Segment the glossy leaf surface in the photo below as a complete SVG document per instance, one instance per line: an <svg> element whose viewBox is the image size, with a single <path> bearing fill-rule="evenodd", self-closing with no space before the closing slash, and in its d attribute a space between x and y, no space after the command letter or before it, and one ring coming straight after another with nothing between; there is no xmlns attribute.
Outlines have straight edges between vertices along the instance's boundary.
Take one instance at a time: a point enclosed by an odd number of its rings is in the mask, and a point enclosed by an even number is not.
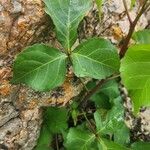
<svg viewBox="0 0 150 150"><path fill-rule="evenodd" d="M57 37L61 43L67 50L70 49L76 40L77 38L77 29L80 22L88 11L89 11L92 5L91 0L44 0L46 7L46 11L51 17L55 25L57 33Z"/></svg>
<svg viewBox="0 0 150 150"><path fill-rule="evenodd" d="M67 150L96 150L94 143L95 139L95 135L91 133L88 131L76 128L71 128L69 131L68 136L67 134L67 139L66 146Z"/></svg>
<svg viewBox="0 0 150 150"><path fill-rule="evenodd" d="M133 38L137 44L150 44L150 29L144 29L144 30L136 32L133 34Z"/></svg>
<svg viewBox="0 0 150 150"><path fill-rule="evenodd" d="M77 47L73 52L72 56L73 65L73 69L77 77L89 77L97 79L103 79L113 74L113 73L117 73L119 70L119 64L120 66L119 57L117 51L117 49L108 41L104 39L98 38L93 38L84 42Z"/></svg>
<svg viewBox="0 0 150 150"><path fill-rule="evenodd" d="M54 48L50 48L50 47L43 44L37 44L30 47L28 47L22 52L18 55L14 63L13 69L14 73L12 82L16 84L19 83L24 83L36 90L41 91L46 91L54 88L61 85L63 83L65 79L66 69L66 55L62 53L58 50Z"/></svg>
<svg viewBox="0 0 150 150"><path fill-rule="evenodd" d="M142 44L143 45L136 45L132 47L129 48L125 56L122 61L121 65L121 69L120 69L122 81L125 86L128 90L129 91L129 95L133 101L134 107L134 111L137 112L138 112L140 107L143 106L150 106L150 45L146 45Z"/></svg>

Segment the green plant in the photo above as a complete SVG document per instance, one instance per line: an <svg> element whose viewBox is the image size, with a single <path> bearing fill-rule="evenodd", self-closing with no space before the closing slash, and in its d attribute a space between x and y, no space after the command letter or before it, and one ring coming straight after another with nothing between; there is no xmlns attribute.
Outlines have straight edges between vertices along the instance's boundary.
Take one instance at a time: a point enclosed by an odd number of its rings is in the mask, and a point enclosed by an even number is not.
<svg viewBox="0 0 150 150"><path fill-rule="evenodd" d="M144 1L138 14L133 22L130 17L125 0L123 0L125 8L130 24L130 29L128 35L124 40L119 55L117 49L110 41L102 38L96 37L88 39L74 48L74 45L77 39L77 29L79 24L85 15L91 8L92 4L92 0L45 0L46 9L46 13L50 15L56 28L56 35L63 48L60 50L44 44L36 44L27 48L17 56L13 67L14 73L12 82L16 84L23 83L38 91L47 91L62 85L65 79L68 64L72 66L74 74L79 78L89 77L95 80L87 85L88 90L83 92L83 96L80 102L78 100L71 105L69 109L63 108L49 108L45 110L43 127L41 131L41 135L36 149L49 149L53 147L48 143L52 143L54 136L56 140L56 149L59 149L58 137L61 136L62 142L64 146L67 150L79 149L100 150L105 150L110 149L119 150L130 149L130 145L129 131L124 122L124 109L122 104L123 102L118 87L118 79L121 78L122 82L126 87L133 102L135 115L141 106L149 106L150 92L150 45L149 41L150 37L149 30L140 31L133 34L136 24L143 13L149 8L150 4L148 0ZM94 104L94 111L91 113L86 112L87 100L92 100L88 103ZM132 37L136 41L134 45L129 46L129 42ZM96 0L99 10L101 10L102 1ZM135 144L131 146L133 149L139 144ZM70 126L69 121L73 122L73 126ZM78 123L80 118L82 123ZM132 1L134 5L136 1Z"/></svg>
<svg viewBox="0 0 150 150"><path fill-rule="evenodd" d="M46 7L46 11L51 17L56 27L57 37L63 47L63 53L59 50L48 46L44 44L37 44L27 48L21 53L20 53L15 61L14 66L14 72L13 83L24 83L30 86L35 90L44 91L52 89L60 85L64 82L65 78L66 70L66 65L69 61L73 66L73 70L76 76L81 77L89 77L97 79L103 79L115 73L119 73L119 64L120 66L119 56L117 53L117 49L108 41L104 39L100 38L95 38L89 39L81 44L73 50L72 47L75 42L77 38L77 28L80 22L84 16L87 11L91 8L91 0L81 1L70 1L70 4L68 3L69 1L59 1L45 0ZM44 78L42 77L44 73Z"/></svg>

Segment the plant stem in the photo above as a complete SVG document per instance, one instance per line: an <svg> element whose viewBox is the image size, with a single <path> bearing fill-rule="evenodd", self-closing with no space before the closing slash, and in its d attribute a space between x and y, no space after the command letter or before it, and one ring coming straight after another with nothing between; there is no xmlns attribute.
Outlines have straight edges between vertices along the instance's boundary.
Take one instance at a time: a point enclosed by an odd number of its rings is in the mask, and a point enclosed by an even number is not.
<svg viewBox="0 0 150 150"><path fill-rule="evenodd" d="M56 143L56 149L59 150L58 137L57 133L55 137Z"/></svg>
<svg viewBox="0 0 150 150"><path fill-rule="evenodd" d="M103 79L99 81L98 84L85 95L82 101L84 102L88 100L91 96L99 90L99 89L106 81L107 80Z"/></svg>
<svg viewBox="0 0 150 150"><path fill-rule="evenodd" d="M131 26L132 22L128 9L126 1L127 0L123 0L123 2L127 16Z"/></svg>
<svg viewBox="0 0 150 150"><path fill-rule="evenodd" d="M149 0L145 0L141 9L137 16L133 22L130 21L132 20L129 20L130 24L130 28L127 36L123 43L123 45L121 49L119 54L121 59L122 58L123 58L128 48L129 43L133 33L135 29L135 27L138 21L142 15L147 9L149 6L149 2L148 5L146 5L148 1ZM126 11L128 18L130 18L130 16L128 16L129 14L127 9ZM125 2L125 6L126 4L125 0L122 0Z"/></svg>
<svg viewBox="0 0 150 150"><path fill-rule="evenodd" d="M114 75L109 77L105 79L100 80L96 86L87 93L86 94L83 98L81 102L83 102L83 106L85 104L90 97L98 91L103 84L107 82L116 78L120 77L120 74L116 74L118 75Z"/></svg>
<svg viewBox="0 0 150 150"><path fill-rule="evenodd" d="M72 65L71 54L67 53L68 59L71 65Z"/></svg>
<svg viewBox="0 0 150 150"><path fill-rule="evenodd" d="M83 81L82 82L82 78L78 77L78 79L79 79L83 86L87 93L88 92L89 92L88 88L87 87Z"/></svg>
<svg viewBox="0 0 150 150"><path fill-rule="evenodd" d="M96 132L90 121L88 119L85 112L82 110L82 112L86 120L89 125L92 132L96 135Z"/></svg>

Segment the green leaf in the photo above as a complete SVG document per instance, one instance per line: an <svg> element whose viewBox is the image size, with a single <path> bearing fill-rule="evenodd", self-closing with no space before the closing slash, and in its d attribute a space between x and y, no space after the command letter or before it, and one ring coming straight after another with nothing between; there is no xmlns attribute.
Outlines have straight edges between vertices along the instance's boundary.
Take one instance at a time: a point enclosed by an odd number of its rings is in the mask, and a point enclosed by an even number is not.
<svg viewBox="0 0 150 150"><path fill-rule="evenodd" d="M114 142L119 144L122 145L128 146L126 145L130 143L130 131L128 127L127 127L125 123L124 123L121 129L120 127L119 129L115 131L114 136Z"/></svg>
<svg viewBox="0 0 150 150"><path fill-rule="evenodd" d="M103 124L100 113L98 110L94 113L94 118L96 125L96 127L97 131L101 130L103 128Z"/></svg>
<svg viewBox="0 0 150 150"><path fill-rule="evenodd" d="M84 130L80 128L71 128L69 131L69 132L67 136L67 140L65 146L67 150L98 150L94 148L95 146L94 147L95 139L95 135L86 130Z"/></svg>
<svg viewBox="0 0 150 150"><path fill-rule="evenodd" d="M50 145L50 144L52 141L52 136L49 131L46 125L47 124L43 124L40 134L40 137L39 137L37 145L35 149L33 150L44 150L42 149L47 150L51 150Z"/></svg>
<svg viewBox="0 0 150 150"><path fill-rule="evenodd" d="M106 149L107 150L129 150L123 146L120 145L115 143L112 141L102 138L103 143L104 142Z"/></svg>
<svg viewBox="0 0 150 150"><path fill-rule="evenodd" d="M92 5L91 0L44 0L46 7L46 11L51 17L56 27L58 40L59 40L64 47L65 48L68 50L70 50L72 46L75 42L77 38L77 29L80 22L88 11L89 11Z"/></svg>
<svg viewBox="0 0 150 150"><path fill-rule="evenodd" d="M43 125L41 131L40 136L38 140L38 143L35 149L36 150L51 150L52 148L50 146L53 140L52 138L54 134L61 133L64 135L65 133L66 128L67 130L68 124L67 126L68 113L66 109L64 108L46 108L46 110L45 110L43 115L44 117Z"/></svg>
<svg viewBox="0 0 150 150"><path fill-rule="evenodd" d="M120 93L117 81L115 80L111 80L109 81L102 85L102 86L98 92L104 93L104 94L108 96L110 100L116 98L120 95Z"/></svg>
<svg viewBox="0 0 150 150"><path fill-rule="evenodd" d="M76 126L78 119L79 111L75 109L73 111L72 109L71 115L74 122L74 126Z"/></svg>
<svg viewBox="0 0 150 150"><path fill-rule="evenodd" d="M119 144L123 145L127 145L129 142L129 130L126 126L124 122L124 110L121 97L119 97L120 93L118 87L118 83L114 80L112 80L103 85L100 90L96 93L94 97L92 97L92 98L98 107L97 111L95 112L94 117L96 123L97 131L100 132L105 135L106 134L113 135L114 137L114 141ZM112 103L107 103L110 102Z"/></svg>
<svg viewBox="0 0 150 150"><path fill-rule="evenodd" d="M116 98L114 101L114 106L105 114L105 118L102 111L102 109L97 109L97 110L94 114L94 121L95 119L97 133L101 135L99 136L114 136L114 139L116 143L123 145L125 145L129 143L129 132L125 133L124 132L128 131L126 126L124 122L124 110L122 104L118 101L120 101L120 98ZM119 140L120 136L122 136L121 139L120 138ZM119 133L120 131L120 135Z"/></svg>
<svg viewBox="0 0 150 150"><path fill-rule="evenodd" d="M132 9L136 2L136 0L131 0L131 9Z"/></svg>
<svg viewBox="0 0 150 150"><path fill-rule="evenodd" d="M107 113L106 119L103 123L103 125L104 125L102 129L100 129L100 132L107 134L115 133L117 129L118 130L121 129L123 127L124 123L124 109L122 105L121 104L119 105L113 106L111 110ZM118 97L116 100L119 99Z"/></svg>
<svg viewBox="0 0 150 150"><path fill-rule="evenodd" d="M107 109L107 110L111 108L113 103L113 100L119 96L120 94L119 87L118 89L118 84L116 80L113 80L109 81L102 85L102 86L91 98L92 102L93 100L97 108L100 108Z"/></svg>
<svg viewBox="0 0 150 150"><path fill-rule="evenodd" d="M102 5L103 1L104 0L95 0L96 3L99 9Z"/></svg>
<svg viewBox="0 0 150 150"><path fill-rule="evenodd" d="M142 44L150 44L150 29L144 29L144 30L136 32L133 34L133 39L137 42L135 43Z"/></svg>
<svg viewBox="0 0 150 150"><path fill-rule="evenodd" d="M134 107L134 112L136 113L138 112L140 107L143 106L150 106L150 45L146 45L142 44L140 45L136 45L129 48L125 56L122 61L121 65L121 69L120 69L122 81L125 86L128 90L129 91L129 95L133 101Z"/></svg>
<svg viewBox="0 0 150 150"><path fill-rule="evenodd" d="M44 119L47 124L49 130L53 133L59 133L63 130L67 129L68 125L67 124L68 116L67 118L68 113L66 109L64 108L56 108L50 107L52 108L47 108L47 109L44 114Z"/></svg>
<svg viewBox="0 0 150 150"><path fill-rule="evenodd" d="M98 133L103 134L114 134L116 131L117 130L121 129L124 124L124 117L123 119L124 114L124 110L122 105L120 104L121 105L113 106L111 110L109 110L106 116L106 118L107 119L103 120L102 119L101 111L99 110L97 110L94 114L94 118L96 123L97 131Z"/></svg>
<svg viewBox="0 0 150 150"><path fill-rule="evenodd" d="M101 134L99 137L94 135L93 133L89 132L89 130L87 130L82 127L83 128L79 127L75 127L77 128L72 128L70 129L68 134L67 137L66 141L65 146L67 150L111 150L109 149L116 150L128 150L125 147L121 146L118 144L104 138L102 138Z"/></svg>
<svg viewBox="0 0 150 150"><path fill-rule="evenodd" d="M101 88L91 97L91 99L95 104L97 108L107 109L107 110L111 108L113 103L113 100L119 96L120 94L120 93L117 81L115 80L111 80L103 84ZM96 84L93 84L96 82L91 82L87 85L89 86L89 84L95 85L96 87Z"/></svg>
<svg viewBox="0 0 150 150"><path fill-rule="evenodd" d="M116 143L112 141L105 138L99 138L98 141L98 145L99 149L97 150L129 150L123 146Z"/></svg>
<svg viewBox="0 0 150 150"><path fill-rule="evenodd" d="M142 142L136 142L131 145L132 150L149 150L150 148L150 142L144 142L140 141Z"/></svg>
<svg viewBox="0 0 150 150"><path fill-rule="evenodd" d="M119 61L119 57L116 49L110 42L104 39L98 38L93 38L84 42L77 47L72 54L73 67L74 73L75 71L76 76L81 77L89 77L97 79L103 79L113 74L118 72L120 63Z"/></svg>
<svg viewBox="0 0 150 150"><path fill-rule="evenodd" d="M102 85L102 86L95 95L100 95L98 96L104 97L104 94L106 98L107 96L108 101L111 102L120 95L120 93L119 89L118 84L115 80L110 80L112 81L109 81Z"/></svg>
<svg viewBox="0 0 150 150"><path fill-rule="evenodd" d="M102 9L103 0L95 0L95 1L97 5L97 9L98 7L100 21L101 21Z"/></svg>
<svg viewBox="0 0 150 150"><path fill-rule="evenodd" d="M93 101L94 102L96 107L99 108L105 109L108 110L111 108L111 103L109 101L108 95L107 97L105 94L101 93L97 93L95 94L91 97L92 102Z"/></svg>
<svg viewBox="0 0 150 150"><path fill-rule="evenodd" d="M118 83L114 80L113 80L104 84L98 92L98 94L97 92L93 98L92 96L92 98L98 107L97 111L94 114L94 118L96 123L97 131L98 132L100 132L100 135L108 135L112 136L113 135L115 143L122 144L120 145L125 145L129 143L129 130L126 126L124 122L124 109L122 104L122 100L120 96L120 92L118 87Z"/></svg>
<svg viewBox="0 0 150 150"><path fill-rule="evenodd" d="M12 82L16 84L21 83L27 84L29 86L36 90L41 91L46 91L54 88L61 85L64 81L65 80L66 68L66 58L67 56L59 51L59 50L52 48L43 44L38 44L28 47L22 52L18 55L14 63L13 70L14 71L13 78Z"/></svg>

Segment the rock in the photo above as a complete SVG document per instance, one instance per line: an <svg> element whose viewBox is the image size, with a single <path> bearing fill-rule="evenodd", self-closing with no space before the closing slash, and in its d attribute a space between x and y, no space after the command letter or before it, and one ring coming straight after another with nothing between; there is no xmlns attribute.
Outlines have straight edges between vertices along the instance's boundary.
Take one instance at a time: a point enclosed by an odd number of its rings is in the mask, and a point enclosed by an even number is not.
<svg viewBox="0 0 150 150"><path fill-rule="evenodd" d="M34 43L37 38L44 30L48 28L48 24L49 24L46 19L46 16L44 12L43 6L43 2L40 0L32 0L34 1L29 0L23 1L25 0L11 0L5 1L7 0L1 0L0 3L0 11L1 9L0 16L0 46L1 44L0 51L0 55L5 54L12 50L12 51L19 50L32 43Z"/></svg>
<svg viewBox="0 0 150 150"><path fill-rule="evenodd" d="M19 114L15 109L14 106L11 106L10 103L3 103L5 104L1 104L0 107L0 118L1 122L0 123L0 127L7 123L8 121L12 119L17 117Z"/></svg>
<svg viewBox="0 0 150 150"><path fill-rule="evenodd" d="M22 150L26 150L33 149L33 147L34 147L40 132L40 126L42 121L41 114L40 110L36 108L37 109L29 110L25 110L20 112L19 117L9 120L9 122L5 123L0 129L0 149L2 149L2 145L6 147L8 148L6 149L17 150L15 149Z"/></svg>

